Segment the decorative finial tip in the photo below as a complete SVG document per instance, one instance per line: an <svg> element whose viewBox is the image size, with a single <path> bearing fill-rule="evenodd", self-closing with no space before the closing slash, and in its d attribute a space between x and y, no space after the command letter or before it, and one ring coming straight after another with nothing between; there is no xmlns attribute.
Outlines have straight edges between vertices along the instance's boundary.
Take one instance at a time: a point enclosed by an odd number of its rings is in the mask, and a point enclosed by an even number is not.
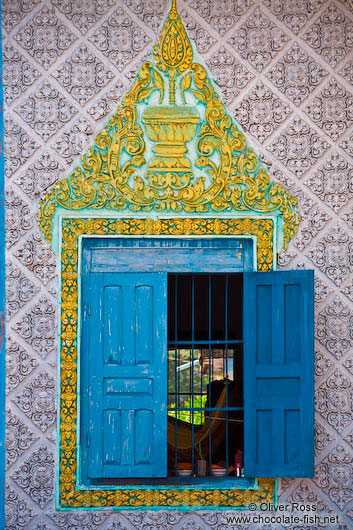
<svg viewBox="0 0 353 530"><path fill-rule="evenodd" d="M176 4L176 0L172 0L171 10L175 10L176 11L177 9Z"/></svg>

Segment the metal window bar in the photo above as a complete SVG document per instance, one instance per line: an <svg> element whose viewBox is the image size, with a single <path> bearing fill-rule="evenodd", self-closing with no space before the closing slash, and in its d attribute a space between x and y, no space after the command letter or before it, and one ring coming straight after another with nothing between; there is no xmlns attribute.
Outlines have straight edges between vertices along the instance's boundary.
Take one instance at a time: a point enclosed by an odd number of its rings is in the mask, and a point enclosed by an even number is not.
<svg viewBox="0 0 353 530"><path fill-rule="evenodd" d="M174 307L174 316L175 324L174 335L175 341L177 341L178 335L178 316L177 312L178 302L178 278L179 277L175 276L175 284ZM177 371L178 361L178 349L175 344L175 386L174 391L175 389L175 407L179 406L178 397L178 380L179 372ZM176 411L175 420L175 475L177 475L178 458L177 427L178 418L178 414Z"/></svg>
<svg viewBox="0 0 353 530"><path fill-rule="evenodd" d="M208 322L209 342L212 338L212 304L211 306L212 298L212 290L211 275L209 275L208 278L209 297L208 318ZM211 388L212 375L211 356L211 345L209 344L209 369L208 392L208 401L209 405L212 403L211 398L211 393L212 395ZM211 414L208 415L209 420L209 462L209 470L213 469L212 468L212 445L211 424Z"/></svg>
<svg viewBox="0 0 353 530"><path fill-rule="evenodd" d="M195 304L194 295L195 287L194 276L192 276L192 305L191 309L192 321L192 339L193 343L191 349L192 356L191 359L191 368L190 366L191 374L191 399L192 409L191 414L192 436L192 470L195 474L195 440L194 417L194 368L193 364L194 352L195 327Z"/></svg>
<svg viewBox="0 0 353 530"><path fill-rule="evenodd" d="M223 360L223 373L225 369L225 375L224 373L226 384L226 424L225 422L226 432L226 473L228 476L228 469L229 465L228 458L228 447L229 443L228 436L228 404L229 406L228 399L228 371L227 367L228 363L228 342L227 344L228 336L228 275L226 275L225 294L225 341L226 339L225 347L223 351L223 355L225 355L225 360Z"/></svg>

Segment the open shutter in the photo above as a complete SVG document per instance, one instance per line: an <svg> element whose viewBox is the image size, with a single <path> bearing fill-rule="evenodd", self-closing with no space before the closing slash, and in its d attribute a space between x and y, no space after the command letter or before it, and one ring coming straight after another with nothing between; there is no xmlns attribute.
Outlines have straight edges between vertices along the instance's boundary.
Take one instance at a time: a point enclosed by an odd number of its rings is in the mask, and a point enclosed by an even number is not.
<svg viewBox="0 0 353 530"><path fill-rule="evenodd" d="M90 479L138 477L165 477L167 473L167 415L166 411L167 393L167 273L89 273L89 285L90 306L88 359L89 365L88 383L89 390L86 476Z"/></svg>
<svg viewBox="0 0 353 530"><path fill-rule="evenodd" d="M313 308L313 271L293 271L244 273L244 402L245 472L247 476L278 477L313 477L314 417L314 356L313 331L314 327Z"/></svg>

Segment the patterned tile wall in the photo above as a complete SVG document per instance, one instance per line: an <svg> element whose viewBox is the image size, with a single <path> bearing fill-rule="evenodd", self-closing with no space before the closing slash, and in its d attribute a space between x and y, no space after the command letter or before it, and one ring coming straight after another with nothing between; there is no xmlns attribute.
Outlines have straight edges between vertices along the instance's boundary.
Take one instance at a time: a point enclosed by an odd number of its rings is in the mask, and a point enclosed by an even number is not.
<svg viewBox="0 0 353 530"><path fill-rule="evenodd" d="M193 530L214 528L229 529L224 513L209 511L185 514L174 512L55 512L53 498L55 461L57 285L56 262L38 232L34 216L40 194L57 179L67 175L76 158L83 152L114 108L153 43L168 8L167 0L2 0L6 137L7 219L7 349L7 528L39 530L164 529ZM320 512L340 514L340 530L353 528L353 109L353 8L349 0L178 0L188 30L222 90L224 100L272 171L273 177L298 196L303 217L299 232L278 261L282 268L315 268L316 332L316 471L314 480L281 480L280 502L316 503ZM240 525L235 528L283 528L279 525Z"/></svg>

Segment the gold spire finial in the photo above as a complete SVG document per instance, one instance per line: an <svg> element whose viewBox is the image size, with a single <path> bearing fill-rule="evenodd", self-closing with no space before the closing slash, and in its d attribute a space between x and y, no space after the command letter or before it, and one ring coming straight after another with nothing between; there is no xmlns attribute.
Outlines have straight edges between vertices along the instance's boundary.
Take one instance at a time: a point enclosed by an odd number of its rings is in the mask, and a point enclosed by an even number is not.
<svg viewBox="0 0 353 530"><path fill-rule="evenodd" d="M153 57L156 64L157 68L166 74L170 77L169 100L171 105L175 104L175 76L180 74L188 69L192 63L193 59L193 53L191 44L183 23L176 7L176 0L172 0L172 4L167 18L160 35L158 42L153 51Z"/></svg>

